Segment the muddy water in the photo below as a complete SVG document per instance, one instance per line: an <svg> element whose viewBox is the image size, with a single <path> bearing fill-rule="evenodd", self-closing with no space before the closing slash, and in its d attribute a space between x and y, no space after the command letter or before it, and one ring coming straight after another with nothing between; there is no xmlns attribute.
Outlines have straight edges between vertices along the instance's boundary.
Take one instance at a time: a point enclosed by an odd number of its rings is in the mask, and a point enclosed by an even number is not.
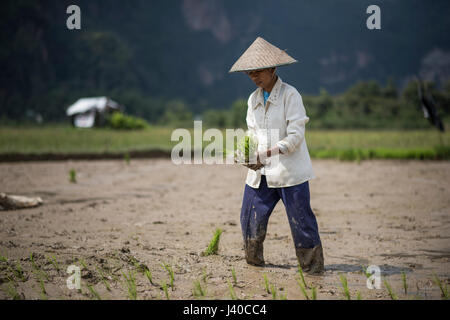
<svg viewBox="0 0 450 320"><path fill-rule="evenodd" d="M8 258L10 262L0 262L0 283L5 288L18 261L24 272L24 277L14 276L17 293L28 299L42 298L59 299L88 299L93 298L86 285L92 285L103 299L127 299L128 293L122 272L136 271L137 299L166 299L158 284L171 279L161 263L169 263L174 269L174 288L168 290L172 299L193 299L194 280L200 280L206 291L206 298L229 299L228 281L233 282L231 268L236 270L237 282L234 286L238 297L244 299L272 299L272 295L266 292L263 279L264 273L280 294L290 299L304 299L297 282L297 262L287 219L282 202L278 204L270 219L264 247L265 267L248 266L245 261L239 219L246 169L235 165L204 165L176 166L166 160L132 160L130 166L119 160L0 164L0 192L42 197L44 205L37 208L14 211L0 211L0 253ZM323 277L304 276L308 285L317 287L318 299L344 299L339 276L345 274L353 298L359 290L363 299L390 299L386 288L368 290L362 266L375 265L380 267L382 280L387 280L400 299L440 299L439 290L432 280L433 272L445 283L450 281L450 162L384 161L343 162L332 160L312 160L317 178L310 181L311 205L317 217L323 245L326 271ZM82 266L82 292L67 289L65 269L72 264ZM204 257L200 254L207 246L216 228L223 228L218 255ZM73 168L77 173L77 184L69 183L69 172ZM147 267L152 273L154 285L140 272ZM406 274L408 287L407 294L403 293L402 272ZM38 283L41 277L45 286L45 296ZM2 289L0 299L8 298ZM29 258L32 251L35 267Z"/></svg>

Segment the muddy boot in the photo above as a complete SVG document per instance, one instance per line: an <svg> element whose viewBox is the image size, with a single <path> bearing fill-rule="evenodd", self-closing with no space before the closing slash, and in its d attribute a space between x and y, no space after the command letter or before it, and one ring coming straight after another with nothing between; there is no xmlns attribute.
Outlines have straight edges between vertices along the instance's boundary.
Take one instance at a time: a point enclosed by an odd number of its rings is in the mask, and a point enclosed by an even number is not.
<svg viewBox="0 0 450 320"><path fill-rule="evenodd" d="M303 271L309 274L314 275L322 275L324 272L324 262L322 246L318 245L312 248L296 248L296 253L298 261Z"/></svg>
<svg viewBox="0 0 450 320"><path fill-rule="evenodd" d="M263 243L257 240L247 239L244 244L245 252L245 257L248 264L258 266L263 266L264 264L263 251Z"/></svg>

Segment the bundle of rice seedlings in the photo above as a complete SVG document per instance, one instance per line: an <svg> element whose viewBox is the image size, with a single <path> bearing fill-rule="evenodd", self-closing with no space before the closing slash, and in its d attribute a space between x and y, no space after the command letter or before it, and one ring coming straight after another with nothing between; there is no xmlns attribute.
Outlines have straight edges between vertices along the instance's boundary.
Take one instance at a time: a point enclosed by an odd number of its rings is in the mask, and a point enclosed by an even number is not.
<svg viewBox="0 0 450 320"><path fill-rule="evenodd" d="M256 155L258 147L258 142L256 136L248 132L243 138L239 140L237 144L237 148L235 154L235 159L237 163L243 164L256 163Z"/></svg>

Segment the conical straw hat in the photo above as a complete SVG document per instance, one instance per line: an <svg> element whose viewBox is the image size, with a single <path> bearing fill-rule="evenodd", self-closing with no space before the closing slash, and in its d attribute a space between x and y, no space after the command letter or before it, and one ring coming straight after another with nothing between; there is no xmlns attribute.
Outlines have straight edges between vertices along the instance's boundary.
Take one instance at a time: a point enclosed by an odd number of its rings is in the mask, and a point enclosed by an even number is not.
<svg viewBox="0 0 450 320"><path fill-rule="evenodd" d="M235 63L229 71L230 73L234 72L255 70L268 68L291 64L298 61L290 56L284 51L271 44L259 36L251 45L242 55Z"/></svg>

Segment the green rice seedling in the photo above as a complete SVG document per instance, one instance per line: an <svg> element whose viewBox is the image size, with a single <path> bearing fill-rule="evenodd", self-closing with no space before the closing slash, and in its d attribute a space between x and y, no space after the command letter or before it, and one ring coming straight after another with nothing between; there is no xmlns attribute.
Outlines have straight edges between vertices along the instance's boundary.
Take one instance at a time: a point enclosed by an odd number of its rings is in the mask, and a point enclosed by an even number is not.
<svg viewBox="0 0 450 320"><path fill-rule="evenodd" d="M301 281L301 279L297 279L297 283L299 284L300 289L302 293L306 299L307 300L309 300L310 299L308 294L304 285L304 282Z"/></svg>
<svg viewBox="0 0 450 320"><path fill-rule="evenodd" d="M300 265L299 263L298 265L298 271L300 278L301 281L305 289L309 287L308 286L305 280L303 271L301 266Z"/></svg>
<svg viewBox="0 0 450 320"><path fill-rule="evenodd" d="M163 263L162 264L163 268L168 272L170 279L170 286L172 289L173 291L174 285L174 273L173 269L169 264Z"/></svg>
<svg viewBox="0 0 450 320"><path fill-rule="evenodd" d="M279 299L282 300L287 300L287 292L283 293L285 294L279 293Z"/></svg>
<svg viewBox="0 0 450 320"><path fill-rule="evenodd" d="M402 282L405 296L406 295L407 295L408 286L407 283L406 276L405 272L402 271L401 273L402 277Z"/></svg>
<svg viewBox="0 0 450 320"><path fill-rule="evenodd" d="M111 290L110 286L108 282L105 278L102 278L102 281L105 286L105 287L108 291L112 291Z"/></svg>
<svg viewBox="0 0 450 320"><path fill-rule="evenodd" d="M263 274L264 283L266 292L270 294L271 292L269 284L269 281L266 274Z"/></svg>
<svg viewBox="0 0 450 320"><path fill-rule="evenodd" d="M203 256L207 256L215 254L217 254L218 249L219 245L220 237L223 231L219 228L217 228L212 239L209 244L209 245L206 250L202 253Z"/></svg>
<svg viewBox="0 0 450 320"><path fill-rule="evenodd" d="M196 280L195 282L194 280L194 284L193 293L194 297L198 298L202 298L206 296L206 290L203 289L200 281Z"/></svg>
<svg viewBox="0 0 450 320"><path fill-rule="evenodd" d="M311 300L317 300L317 292L316 287L312 287L311 290Z"/></svg>
<svg viewBox="0 0 450 320"><path fill-rule="evenodd" d="M86 262L83 260L85 259L79 258L78 261L83 268L87 270L88 268Z"/></svg>
<svg viewBox="0 0 450 320"><path fill-rule="evenodd" d="M134 266L137 271L143 273L141 274L145 275L145 271L148 270L148 267L144 264L141 263L133 257L130 259Z"/></svg>
<svg viewBox="0 0 450 320"><path fill-rule="evenodd" d="M237 283L237 279L236 274L234 267L232 267L231 271L234 285L238 284Z"/></svg>
<svg viewBox="0 0 450 320"><path fill-rule="evenodd" d="M206 284L209 276L208 275L206 267L204 267L202 271L202 279L205 284Z"/></svg>
<svg viewBox="0 0 450 320"><path fill-rule="evenodd" d="M361 294L358 290L356 297L357 300L362 300Z"/></svg>
<svg viewBox="0 0 450 320"><path fill-rule="evenodd" d="M167 283L163 280L163 283L162 281L161 286L163 290L167 300L170 300L170 296L169 295Z"/></svg>
<svg viewBox="0 0 450 320"><path fill-rule="evenodd" d="M76 174L76 173L75 169L71 169L69 172L69 181L72 183L77 183Z"/></svg>
<svg viewBox="0 0 450 320"><path fill-rule="evenodd" d="M39 269L36 264L34 260L33 253L32 251L30 254L30 261L32 265L33 268L35 269Z"/></svg>
<svg viewBox="0 0 450 320"><path fill-rule="evenodd" d="M16 288L12 283L11 285L11 281L2 286L2 288L6 295L10 297L14 300L20 300L21 298L21 297Z"/></svg>
<svg viewBox="0 0 450 320"><path fill-rule="evenodd" d="M347 300L351 300L351 297L350 292L348 286L347 278L343 275L341 273L340 278L340 280L342 285L344 294Z"/></svg>
<svg viewBox="0 0 450 320"><path fill-rule="evenodd" d="M127 276L123 271L122 274L125 279L125 283L127 287L128 291L128 295L131 300L136 300L137 298L137 291L136 286L134 273L131 271L129 271L129 275Z"/></svg>
<svg viewBox="0 0 450 320"><path fill-rule="evenodd" d="M19 261L18 262L17 260L16 265L14 272L14 275L19 278L22 282L26 281L26 279L25 274L21 265Z"/></svg>
<svg viewBox="0 0 450 320"><path fill-rule="evenodd" d="M384 279L384 283L387 290L391 299L393 300L397 300L397 296L396 295L393 291L390 285L386 279Z"/></svg>
<svg viewBox="0 0 450 320"><path fill-rule="evenodd" d="M60 267L54 255L53 255L50 257L47 256L47 260L51 263L58 272L60 271Z"/></svg>
<svg viewBox="0 0 450 320"><path fill-rule="evenodd" d="M155 283L153 281L152 274L150 270L148 268L145 272L145 276L146 276L150 283L150 284L155 285Z"/></svg>
<svg viewBox="0 0 450 320"><path fill-rule="evenodd" d="M111 290L110 286L104 274L101 269L97 267L98 273L100 274L101 280L105 286L108 291L112 291Z"/></svg>
<svg viewBox="0 0 450 320"><path fill-rule="evenodd" d="M367 267L363 266L362 267L362 273L367 277L365 278L370 278L371 274L368 272L367 271Z"/></svg>
<svg viewBox="0 0 450 320"><path fill-rule="evenodd" d="M250 163L250 156L256 153L258 146L258 142L256 138L248 133L246 135L239 140L236 147L235 158L236 162L239 163L246 163L246 164Z"/></svg>
<svg viewBox="0 0 450 320"><path fill-rule="evenodd" d="M47 300L47 294L44 283L42 277L39 277L39 283L41 298L43 300Z"/></svg>
<svg viewBox="0 0 450 320"><path fill-rule="evenodd" d="M273 285L275 284L271 284L270 287L270 291L272 295L272 300L276 300L277 298L277 290L275 286Z"/></svg>
<svg viewBox="0 0 450 320"><path fill-rule="evenodd" d="M249 136L245 136L245 147L244 145L245 153L245 163L249 163L250 151L250 138Z"/></svg>
<svg viewBox="0 0 450 320"><path fill-rule="evenodd" d="M231 299L234 300L238 300L238 299L233 286L228 279L228 285Z"/></svg>
<svg viewBox="0 0 450 320"><path fill-rule="evenodd" d="M1 253L0 256L0 262L7 263L8 261L7 257L2 255Z"/></svg>
<svg viewBox="0 0 450 320"><path fill-rule="evenodd" d="M129 153L125 153L124 158L126 164L129 165L130 163L130 155Z"/></svg>
<svg viewBox="0 0 450 320"><path fill-rule="evenodd" d="M433 273L433 282L439 287L441 292L441 296L443 300L447 300L449 299L448 288L446 283L445 286L444 286L440 279L439 279L435 273Z"/></svg>
<svg viewBox="0 0 450 320"><path fill-rule="evenodd" d="M46 280L49 280L48 274L37 265L35 260L34 259L33 252L31 252L30 255L30 259L32 266L33 269L38 278L43 277L45 277Z"/></svg>
<svg viewBox="0 0 450 320"><path fill-rule="evenodd" d="M102 300L100 296L97 291L93 288L94 287L88 284L87 287L92 295L94 297L98 300Z"/></svg>
<svg viewBox="0 0 450 320"><path fill-rule="evenodd" d="M6 269L10 272L12 276L11 277L7 276L7 278L9 281L13 281L15 284L15 277L23 282L26 280L25 277L25 276L19 261L17 261L16 264L15 268L13 268L8 264L6 265Z"/></svg>

